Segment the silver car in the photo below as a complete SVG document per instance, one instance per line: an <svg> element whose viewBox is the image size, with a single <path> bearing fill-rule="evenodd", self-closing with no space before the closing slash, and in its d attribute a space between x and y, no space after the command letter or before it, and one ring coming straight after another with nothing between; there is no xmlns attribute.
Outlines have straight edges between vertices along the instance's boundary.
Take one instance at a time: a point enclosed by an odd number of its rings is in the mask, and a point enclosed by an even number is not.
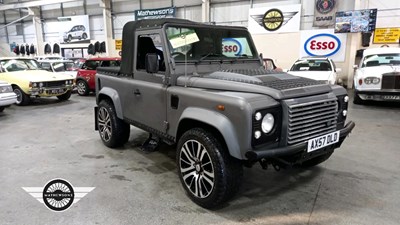
<svg viewBox="0 0 400 225"><path fill-rule="evenodd" d="M1 112L7 107L15 103L17 99L17 95L14 93L12 88L11 85L6 82L2 81L0 81L0 112Z"/></svg>

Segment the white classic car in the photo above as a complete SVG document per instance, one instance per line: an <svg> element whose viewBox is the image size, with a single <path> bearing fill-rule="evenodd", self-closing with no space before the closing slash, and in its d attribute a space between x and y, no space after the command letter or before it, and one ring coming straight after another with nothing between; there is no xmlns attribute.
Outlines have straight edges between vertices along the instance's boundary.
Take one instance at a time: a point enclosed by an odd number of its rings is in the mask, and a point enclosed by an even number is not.
<svg viewBox="0 0 400 225"><path fill-rule="evenodd" d="M17 102L17 95L14 93L12 88L11 85L6 82L0 80L0 112L1 112L7 107Z"/></svg>
<svg viewBox="0 0 400 225"><path fill-rule="evenodd" d="M336 67L334 63L330 58L324 57L306 57L308 58L303 58L296 61L291 68L291 69L287 71L290 74L296 76L303 77L316 80L324 81L330 84L337 84L337 73L341 71L341 69Z"/></svg>
<svg viewBox="0 0 400 225"><path fill-rule="evenodd" d="M400 102L400 48L373 48L364 50L362 59L359 66L355 65L356 71L354 78L354 90L355 88L354 101L355 104L361 104L364 100L385 101L396 101Z"/></svg>

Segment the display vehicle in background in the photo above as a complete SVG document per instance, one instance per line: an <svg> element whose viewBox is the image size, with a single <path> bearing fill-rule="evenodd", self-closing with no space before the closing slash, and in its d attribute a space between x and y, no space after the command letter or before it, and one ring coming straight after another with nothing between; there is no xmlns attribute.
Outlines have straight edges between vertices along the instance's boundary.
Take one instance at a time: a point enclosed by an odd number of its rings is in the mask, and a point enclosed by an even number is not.
<svg viewBox="0 0 400 225"><path fill-rule="evenodd" d="M91 91L95 91L95 81L96 69L99 67L116 67L120 66L121 60L121 58L117 57L100 57L96 58L93 58L85 60L80 69L78 70L76 80L77 91L79 95L83 96L87 96Z"/></svg>
<svg viewBox="0 0 400 225"><path fill-rule="evenodd" d="M81 25L75 25L77 26L73 26L70 31L65 32L63 36L64 42L70 42L74 39L84 40L87 39L88 35L87 35L85 26Z"/></svg>
<svg viewBox="0 0 400 225"><path fill-rule="evenodd" d="M25 58L0 58L0 80L3 80L11 84L14 92L17 96L16 105L25 105L29 104L31 97L51 97L55 96L61 100L68 100L70 97L73 84L73 78L71 75L59 74L42 70L39 64L35 59Z"/></svg>
<svg viewBox="0 0 400 225"><path fill-rule="evenodd" d="M400 102L400 48L371 48L363 51L363 56L359 65L355 65L356 70L354 78L354 87L355 91L354 96L354 104L362 104L365 100L382 101L387 101Z"/></svg>
<svg viewBox="0 0 400 225"><path fill-rule="evenodd" d="M288 71L289 74L302 77L326 82L328 84L336 84L338 79L338 73L341 72L341 69L336 67L335 63L329 58L325 57L306 57L297 60Z"/></svg>
<svg viewBox="0 0 400 225"><path fill-rule="evenodd" d="M73 61L71 60L39 60L40 65L42 69L51 72L60 73L69 75L76 79L77 74L77 70L75 69L75 65Z"/></svg>
<svg viewBox="0 0 400 225"><path fill-rule="evenodd" d="M271 165L276 169L297 165L305 167L314 166L328 159L335 149L339 148L354 126L354 122L346 122L348 102L349 98L345 89L336 85L328 85L322 82L267 70L263 66L263 60L259 56L247 29L240 27L208 25L180 19L160 19L129 22L123 28L122 60L120 68L97 68L96 89L95 126L103 143L109 147L114 148L125 144L130 136L130 124L151 133L149 138L142 147L148 151L155 150L161 141L176 147L176 159L179 177L183 187L190 198L196 203L205 208L212 208L220 205L231 198L242 184L243 166L249 167L259 162L264 169ZM233 39L241 44L240 54L223 53L221 48L223 40Z"/></svg>
<svg viewBox="0 0 400 225"><path fill-rule="evenodd" d="M0 79L0 112L3 112L6 107L8 107L13 104L16 103L17 99L17 97L12 88L11 85L4 81L1 81Z"/></svg>

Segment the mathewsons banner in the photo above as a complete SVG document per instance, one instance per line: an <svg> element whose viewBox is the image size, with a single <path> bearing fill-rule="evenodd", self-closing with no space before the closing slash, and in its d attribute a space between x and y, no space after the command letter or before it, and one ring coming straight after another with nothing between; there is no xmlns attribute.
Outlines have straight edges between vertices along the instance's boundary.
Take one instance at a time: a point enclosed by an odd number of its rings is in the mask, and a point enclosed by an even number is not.
<svg viewBox="0 0 400 225"><path fill-rule="evenodd" d="M138 10L135 10L135 20L150 19L167 18L171 18L175 17L176 12L176 8L174 7L169 7L165 8L149 9Z"/></svg>
<svg viewBox="0 0 400 225"><path fill-rule="evenodd" d="M256 34L279 33L294 32L298 32L300 29L300 24L301 4L295 4L291 5L287 5L274 7L252 8L249 11L248 28L251 34Z"/></svg>
<svg viewBox="0 0 400 225"><path fill-rule="evenodd" d="M334 62L344 62L346 53L345 48L346 48L347 36L346 34L340 34L334 33L334 29L323 29L319 30L305 30L301 31L300 48L300 57L313 56L327 57L331 58Z"/></svg>
<svg viewBox="0 0 400 225"><path fill-rule="evenodd" d="M324 27L331 26L335 24L335 15L337 11L338 5L339 0L315 0L314 17L313 26L316 27Z"/></svg>

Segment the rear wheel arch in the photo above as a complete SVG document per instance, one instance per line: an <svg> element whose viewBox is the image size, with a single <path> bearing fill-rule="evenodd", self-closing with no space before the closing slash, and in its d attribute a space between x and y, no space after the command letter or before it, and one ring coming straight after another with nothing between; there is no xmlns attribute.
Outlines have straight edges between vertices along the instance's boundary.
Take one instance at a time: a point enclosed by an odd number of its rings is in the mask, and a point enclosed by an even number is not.
<svg viewBox="0 0 400 225"><path fill-rule="evenodd" d="M98 93L97 98L97 104L99 104L101 100L108 99L113 105L115 109L117 117L121 119L123 119L122 107L121 104L120 99L117 92L114 90L110 88L105 87Z"/></svg>

